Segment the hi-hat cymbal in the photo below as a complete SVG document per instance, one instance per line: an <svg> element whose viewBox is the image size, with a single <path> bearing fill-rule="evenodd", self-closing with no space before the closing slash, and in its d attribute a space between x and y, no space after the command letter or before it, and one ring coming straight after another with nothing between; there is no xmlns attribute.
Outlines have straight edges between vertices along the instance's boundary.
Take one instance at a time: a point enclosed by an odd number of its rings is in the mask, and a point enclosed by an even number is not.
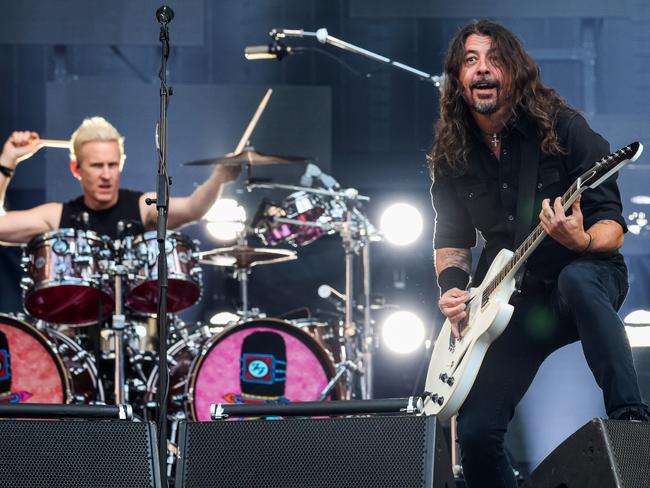
<svg viewBox="0 0 650 488"><path fill-rule="evenodd" d="M271 264L294 260L298 257L296 251L283 249L261 248L255 248L244 245L239 245L228 247L220 248L198 253L198 257L201 264L240 268L248 268L262 264Z"/></svg>
<svg viewBox="0 0 650 488"><path fill-rule="evenodd" d="M252 166L274 164L305 163L311 159L300 156L274 155L257 152L253 147L247 146L239 153L230 155L226 155L216 158L191 161L183 164L185 165L200 166L223 164L228 165L242 165L246 164Z"/></svg>

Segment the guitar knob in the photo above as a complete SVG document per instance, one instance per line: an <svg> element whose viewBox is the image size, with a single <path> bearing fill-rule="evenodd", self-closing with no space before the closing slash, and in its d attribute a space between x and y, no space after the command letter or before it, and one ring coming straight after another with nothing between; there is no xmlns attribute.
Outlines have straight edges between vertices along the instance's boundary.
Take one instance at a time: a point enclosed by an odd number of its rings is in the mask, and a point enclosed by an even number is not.
<svg viewBox="0 0 650 488"><path fill-rule="evenodd" d="M434 400L438 405L442 406L444 402L444 397L442 396L438 396L436 400Z"/></svg>
<svg viewBox="0 0 650 488"><path fill-rule="evenodd" d="M439 378L443 383L447 383L449 376L445 373L441 373L439 376Z"/></svg>

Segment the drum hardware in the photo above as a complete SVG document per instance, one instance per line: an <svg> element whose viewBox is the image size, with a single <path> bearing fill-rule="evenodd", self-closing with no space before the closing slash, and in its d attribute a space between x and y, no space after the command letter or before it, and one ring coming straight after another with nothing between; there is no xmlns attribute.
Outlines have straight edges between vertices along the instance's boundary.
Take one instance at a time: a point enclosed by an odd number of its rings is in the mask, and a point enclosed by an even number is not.
<svg viewBox="0 0 650 488"><path fill-rule="evenodd" d="M371 316L369 243L381 239L377 231L360 209L359 202L368 201L369 197L361 195L354 187L343 190L334 189L339 185L332 179L331 188L314 188L272 183L249 183L245 186L249 191L256 189L282 189L294 191L279 205L269 207L269 202L263 202L252 225L256 234L267 244L288 243L295 246L308 244L324 233L336 232L340 235L345 257L345 283L344 318L344 336L346 340L347 357L362 363L364 375L359 388L353 395L363 398L372 398L372 376L371 353L377 347ZM363 273L363 312L364 316L362 326L358 327L354 320L353 315L357 305L354 299L354 278L353 269L354 257L361 254ZM315 233L304 229L315 229L322 231ZM317 197L310 199L309 195Z"/></svg>
<svg viewBox="0 0 650 488"><path fill-rule="evenodd" d="M344 375L348 375L351 373L356 373L360 375L364 374L358 366L352 361L346 360L336 365L336 373L332 379L328 383L321 393L318 400L323 402L335 387L338 382L342 379ZM347 382L350 384L352 382Z"/></svg>
<svg viewBox="0 0 650 488"><path fill-rule="evenodd" d="M198 254L199 262L203 264L234 268L234 276L240 285L240 295L242 306L240 313L242 320L248 320L251 316L251 312L249 307L248 286L248 274L253 266L265 264L275 264L288 261L295 260L297 256L295 251L280 249L258 248L253 248L248 246L243 237L238 245L206 251Z"/></svg>
<svg viewBox="0 0 650 488"><path fill-rule="evenodd" d="M115 365L114 372L114 400L116 404L120 404L124 403L127 394L124 370L124 340L123 333L127 325L125 315L123 314L122 301L122 275L125 271L122 265L117 265L114 278L115 294L115 311L112 318L111 324L111 328L113 332Z"/></svg>

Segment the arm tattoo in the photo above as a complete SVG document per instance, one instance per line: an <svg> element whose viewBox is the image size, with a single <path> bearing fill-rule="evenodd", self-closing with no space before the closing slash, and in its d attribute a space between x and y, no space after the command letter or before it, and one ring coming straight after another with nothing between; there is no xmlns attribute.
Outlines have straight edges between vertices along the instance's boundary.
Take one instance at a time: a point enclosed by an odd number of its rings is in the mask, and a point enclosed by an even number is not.
<svg viewBox="0 0 650 488"><path fill-rule="evenodd" d="M445 269L452 266L457 267L471 274L471 263L472 261L470 249L458 248L443 248L435 250L434 255L436 271L439 274Z"/></svg>

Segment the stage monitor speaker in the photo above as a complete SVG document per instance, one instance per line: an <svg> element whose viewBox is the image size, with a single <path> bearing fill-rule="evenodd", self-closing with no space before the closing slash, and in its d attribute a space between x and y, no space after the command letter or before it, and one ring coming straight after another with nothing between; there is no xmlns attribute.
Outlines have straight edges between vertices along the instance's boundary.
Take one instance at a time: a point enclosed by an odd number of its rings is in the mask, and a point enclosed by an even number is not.
<svg viewBox="0 0 650 488"><path fill-rule="evenodd" d="M180 426L178 463L176 471L176 488L228 487L233 488L449 488L455 487L447 447L435 417L415 416L375 416L371 417L312 418L276 420L253 420L198 422L182 422Z"/></svg>
<svg viewBox="0 0 650 488"><path fill-rule="evenodd" d="M155 428L154 424L139 422L95 420L0 420L0 486L16 488L106 488L160 488L161 484L157 458Z"/></svg>
<svg viewBox="0 0 650 488"><path fill-rule="evenodd" d="M525 484L524 488L614 488L635 488L650 487L650 423L612 420L593 419L573 434L552 452L536 469Z"/></svg>

